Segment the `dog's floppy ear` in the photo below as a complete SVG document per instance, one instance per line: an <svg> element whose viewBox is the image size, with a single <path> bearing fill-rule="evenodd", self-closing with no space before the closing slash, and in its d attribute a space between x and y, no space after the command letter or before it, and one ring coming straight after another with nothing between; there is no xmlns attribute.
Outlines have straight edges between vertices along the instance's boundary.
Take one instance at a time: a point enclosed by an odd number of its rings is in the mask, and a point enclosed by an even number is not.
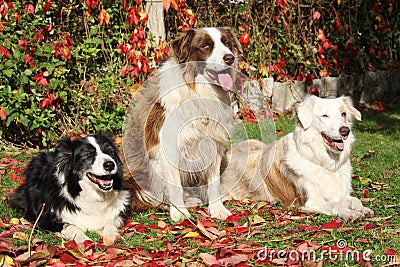
<svg viewBox="0 0 400 267"><path fill-rule="evenodd" d="M188 29L183 32L183 33L179 38L172 41L171 42L171 47L174 54L178 62L178 63L182 63L188 60L189 54L190 56L191 47L191 43L195 34L195 30L193 29Z"/></svg>
<svg viewBox="0 0 400 267"><path fill-rule="evenodd" d="M79 173L75 172L74 169L75 160L74 155L76 140L74 142L71 138L67 137L59 141L58 145L55 152L56 157L57 171L59 175L63 173L64 179L63 183L66 184L68 192L73 198L77 196L82 189L81 188L78 183L81 178Z"/></svg>
<svg viewBox="0 0 400 267"><path fill-rule="evenodd" d="M71 162L73 159L73 148L72 141L70 137L65 137L59 141L55 151L57 168L58 168L58 172L68 173L70 168L71 168Z"/></svg>
<svg viewBox="0 0 400 267"><path fill-rule="evenodd" d="M113 136L109 131L105 130L101 130L97 132L96 131L95 135L104 136L106 138L110 140L114 140L114 137Z"/></svg>
<svg viewBox="0 0 400 267"><path fill-rule="evenodd" d="M359 121L361 121L361 113L354 107L353 102L351 98L347 96L342 96L341 99L347 112L351 115L351 118L354 118L358 120Z"/></svg>
<svg viewBox="0 0 400 267"><path fill-rule="evenodd" d="M312 122L312 111L314 99L317 96L309 95L311 96L307 96L302 102L297 105L297 117L301 124L304 129L306 129L310 127Z"/></svg>
<svg viewBox="0 0 400 267"><path fill-rule="evenodd" d="M101 130L101 131L96 132L94 136L95 137L97 136L101 140L105 140L111 144L115 151L116 150L117 152L117 147L115 142L115 138L113 136L110 132L105 130Z"/></svg>

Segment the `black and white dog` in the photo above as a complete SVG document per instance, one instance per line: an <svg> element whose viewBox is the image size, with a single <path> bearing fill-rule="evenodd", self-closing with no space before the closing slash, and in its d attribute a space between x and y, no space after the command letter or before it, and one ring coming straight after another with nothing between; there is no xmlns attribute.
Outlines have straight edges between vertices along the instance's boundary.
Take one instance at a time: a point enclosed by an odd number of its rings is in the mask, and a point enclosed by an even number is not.
<svg viewBox="0 0 400 267"><path fill-rule="evenodd" d="M61 233L63 237L74 240L79 243L90 238L86 236L85 231L96 231L102 236L114 235L118 237L118 228L123 226L129 207L130 199L129 191L125 189L125 184L122 169L122 164L116 147L110 135L105 132L100 132L95 135L77 139L64 138L59 142L55 152L41 153L34 157L25 171L26 181L10 197L10 206L21 212L24 218L32 222L38 218L44 204L44 210L38 221L38 226L43 229Z"/></svg>

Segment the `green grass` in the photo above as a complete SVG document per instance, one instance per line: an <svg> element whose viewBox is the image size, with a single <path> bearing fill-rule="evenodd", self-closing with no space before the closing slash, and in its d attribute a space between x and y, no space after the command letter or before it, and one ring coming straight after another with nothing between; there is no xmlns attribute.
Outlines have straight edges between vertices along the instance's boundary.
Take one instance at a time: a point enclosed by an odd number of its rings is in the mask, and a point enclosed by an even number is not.
<svg viewBox="0 0 400 267"><path fill-rule="evenodd" d="M374 260L390 248L400 253L400 207L399 203L400 195L400 106L389 112L377 113L373 111L362 111L363 121L355 123L353 130L357 140L354 146L351 159L353 167L353 182L354 196L370 200L363 204L373 209L376 214L371 218L365 219L354 222L344 222L342 226L333 230L324 230L310 231L304 230L306 226L320 226L337 218L324 215L304 214L295 209L287 209L278 204L264 206L258 209L255 202L229 202L225 204L234 210L236 214L242 218L238 224L216 221L218 231L224 231L230 227L247 226L249 231L242 233L228 233L226 237L219 238L217 242L223 242L224 238L231 238L225 246L239 251L246 244L253 248L261 248L266 247L276 250L284 249L293 250L302 241L316 242L323 246L333 246L339 240L344 239L350 247L360 252L371 250L372 254L371 258L373 266L386 263ZM198 253L209 253L215 255L216 249L209 245L204 245L204 239L183 239L183 233L188 227L190 231L197 231L194 226L181 226L171 224L167 213L149 211L135 214L130 220L138 225L124 231L125 240L119 241L121 245L132 248L140 248L147 252L166 251L168 241L177 249L194 249L187 254L182 252L182 260L197 261L201 262ZM9 190L18 184L9 177L14 171L6 168L6 173L0 177L0 218L6 223L13 217L19 217L16 212L8 208L4 201ZM284 117L275 122L274 126L278 134L274 137L278 138L294 129L294 118ZM42 239L46 243L61 245L61 240L50 234L36 229L35 236ZM342 260L335 262L325 258L324 266L360 266L353 260ZM260 138L260 129L250 124L245 124L246 130L249 138ZM4 155L13 158L25 163L32 155L24 152ZM203 208L192 209L193 224L202 219L211 220L200 213ZM256 214L266 221L256 224L252 223ZM13 242L17 246L27 245L27 241L22 240ZM253 259L249 261L252 265L256 265ZM166 228L158 227L165 224ZM259 232L251 235L254 230ZM317 254L322 252L320 247ZM266 127L270 130L270 124Z"/></svg>

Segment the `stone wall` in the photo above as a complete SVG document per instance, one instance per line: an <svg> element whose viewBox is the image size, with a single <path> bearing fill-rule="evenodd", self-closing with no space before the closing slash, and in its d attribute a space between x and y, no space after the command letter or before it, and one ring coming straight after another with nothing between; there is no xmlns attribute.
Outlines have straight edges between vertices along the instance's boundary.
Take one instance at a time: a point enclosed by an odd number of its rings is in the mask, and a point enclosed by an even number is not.
<svg viewBox="0 0 400 267"><path fill-rule="evenodd" d="M299 102L308 92L310 87L313 86L318 90L320 97L329 98L334 98L343 95L351 96L355 103L363 104L378 101L392 100L400 96L400 70L386 71L367 72L363 74L355 75L345 75L338 77L330 77L319 79L314 79L312 85L309 85L304 82L275 82L273 78L266 78L259 82L251 80L244 83L242 94L247 102L250 103L251 109L260 110L266 101L270 102L273 110L283 112L291 110L297 102Z"/></svg>

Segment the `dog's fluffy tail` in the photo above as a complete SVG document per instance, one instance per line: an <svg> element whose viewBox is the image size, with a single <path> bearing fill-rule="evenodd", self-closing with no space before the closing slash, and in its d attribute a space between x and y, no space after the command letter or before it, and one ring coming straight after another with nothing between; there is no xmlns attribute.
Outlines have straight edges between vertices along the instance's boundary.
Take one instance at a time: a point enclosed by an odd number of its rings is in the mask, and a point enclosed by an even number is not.
<svg viewBox="0 0 400 267"><path fill-rule="evenodd" d="M124 175L126 182L127 187L130 192L131 196L131 211L135 212L158 208L162 203L154 198L151 194L149 188L148 180L147 175L148 177L146 170L129 170L125 163L124 166Z"/></svg>

